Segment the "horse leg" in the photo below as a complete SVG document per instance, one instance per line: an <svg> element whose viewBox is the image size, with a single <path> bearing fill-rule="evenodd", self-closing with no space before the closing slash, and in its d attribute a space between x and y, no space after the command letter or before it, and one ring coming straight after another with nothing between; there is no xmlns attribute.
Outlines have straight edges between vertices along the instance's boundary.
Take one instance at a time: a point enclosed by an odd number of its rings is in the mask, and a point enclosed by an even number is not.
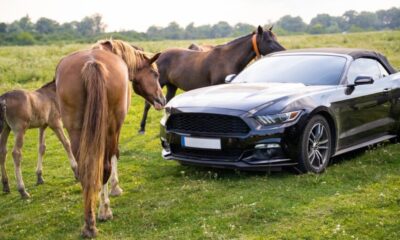
<svg viewBox="0 0 400 240"><path fill-rule="evenodd" d="M177 87L176 86L171 84L167 84L167 90L166 99L167 103L175 96L177 89Z"/></svg>
<svg viewBox="0 0 400 240"><path fill-rule="evenodd" d="M83 204L85 205L84 210L85 221L84 226L82 230L82 236L86 238L92 238L96 236L98 231L96 227L96 223L95 214L94 210L96 205L96 199L92 198L90 198Z"/></svg>
<svg viewBox="0 0 400 240"><path fill-rule="evenodd" d="M110 202L108 190L108 181L102 186L100 194L100 202L98 214L98 219L101 221L105 221L110 220L114 217L113 216L110 206Z"/></svg>
<svg viewBox="0 0 400 240"><path fill-rule="evenodd" d="M46 148L45 141L45 131L46 127L43 127L39 129L39 146L38 153L39 151L37 166L36 172L37 178L37 185L43 184L44 182L43 178L42 177L42 167L43 157L45 153Z"/></svg>
<svg viewBox="0 0 400 240"><path fill-rule="evenodd" d="M25 130L20 130L15 133L15 143L14 148L12 154L14 159L15 173L17 181L17 188L22 198L29 198L30 196L26 191L22 176L21 170L22 152L23 143Z"/></svg>
<svg viewBox="0 0 400 240"><path fill-rule="evenodd" d="M142 119L140 125L139 135L140 134L144 134L145 132L146 123L148 114L148 112L150 109L151 105L146 101L145 102L144 109Z"/></svg>
<svg viewBox="0 0 400 240"><path fill-rule="evenodd" d="M6 169L5 162L7 154L7 141L9 136L10 130L11 129L7 126L6 125L3 129L2 133L1 131L0 142L0 162L2 178L3 192L8 193L10 192L10 190L7 173L6 174Z"/></svg>
<svg viewBox="0 0 400 240"><path fill-rule="evenodd" d="M96 227L95 210L97 198L91 197L87 197L84 201L84 225L81 232L82 236L88 238L92 238L96 236L98 231ZM81 129L71 126L66 125L68 133L70 138L71 144L71 149L73 154L77 160L78 166L79 164L79 160L78 155L80 138L81 134ZM80 180L82 184L83 192L85 192L82 178Z"/></svg>
<svg viewBox="0 0 400 240"><path fill-rule="evenodd" d="M106 144L106 153L104 158L103 171L103 177L102 182L103 184L101 188L100 195L100 203L98 211L98 219L101 221L106 221L112 219L113 215L110 206L110 202L108 188L108 183L111 173L111 167L112 169L110 158L111 153L113 149L111 147L110 143L114 142L115 137L111 134L108 134Z"/></svg>
<svg viewBox="0 0 400 240"><path fill-rule="evenodd" d="M119 196L122 194L123 190L120 188L119 183L117 167L117 163L118 159L116 155L113 155L111 159L111 191L110 195L113 196Z"/></svg>
<svg viewBox="0 0 400 240"><path fill-rule="evenodd" d="M72 151L70 141L66 138L63 128L60 126L56 126L58 127L53 127L52 129L62 144L64 148L67 153L71 168L73 171L76 180L77 179L78 181L78 175L77 164L76 160Z"/></svg>

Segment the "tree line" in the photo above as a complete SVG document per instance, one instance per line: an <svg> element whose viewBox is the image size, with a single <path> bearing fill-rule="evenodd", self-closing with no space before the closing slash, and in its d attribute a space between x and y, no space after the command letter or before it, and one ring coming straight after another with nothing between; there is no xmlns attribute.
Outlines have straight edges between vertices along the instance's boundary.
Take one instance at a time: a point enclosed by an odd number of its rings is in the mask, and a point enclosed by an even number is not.
<svg viewBox="0 0 400 240"><path fill-rule="evenodd" d="M112 36L112 37L128 41L154 40L173 39L199 39L214 38L235 37L247 34L255 30L256 26L245 23L238 23L232 26L224 20L212 25L205 25L195 26L193 22L182 28L177 22L170 22L167 27L152 26L148 28L146 32L139 32L132 30L128 31L110 32L105 32L106 25L103 21L102 16L97 14L83 18L81 21L74 21L61 24L54 20L46 18L40 18L34 24L28 15L11 23L0 22L0 45L21 45L44 44L56 42L73 42L84 43ZM278 34L282 35L299 34L317 34L347 32L352 32L369 31L391 29L400 29L400 8L394 7L389 9L372 12L363 11L359 12L352 10L347 11L341 16L331 16L328 14L319 14L310 20L309 24L305 23L301 17L288 15L281 17L278 21L274 23L274 31Z"/></svg>

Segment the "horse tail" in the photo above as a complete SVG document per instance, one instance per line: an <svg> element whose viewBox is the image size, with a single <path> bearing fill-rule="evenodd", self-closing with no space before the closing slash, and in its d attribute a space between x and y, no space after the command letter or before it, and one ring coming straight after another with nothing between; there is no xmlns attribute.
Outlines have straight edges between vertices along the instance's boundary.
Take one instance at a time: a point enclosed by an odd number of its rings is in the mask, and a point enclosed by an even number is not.
<svg viewBox="0 0 400 240"><path fill-rule="evenodd" d="M0 95L0 133L2 132L5 124L5 117L6 105L5 100L2 95L1 97Z"/></svg>
<svg viewBox="0 0 400 240"><path fill-rule="evenodd" d="M101 63L95 60L87 61L81 71L82 80L83 78L86 94L86 102L84 110L83 122L79 147L79 166L78 170L79 176L83 189L83 194L85 209L96 207L95 206L99 191L101 186L103 175L103 167L106 148L107 121L108 115L108 103L105 82L105 76L107 73L105 66Z"/></svg>

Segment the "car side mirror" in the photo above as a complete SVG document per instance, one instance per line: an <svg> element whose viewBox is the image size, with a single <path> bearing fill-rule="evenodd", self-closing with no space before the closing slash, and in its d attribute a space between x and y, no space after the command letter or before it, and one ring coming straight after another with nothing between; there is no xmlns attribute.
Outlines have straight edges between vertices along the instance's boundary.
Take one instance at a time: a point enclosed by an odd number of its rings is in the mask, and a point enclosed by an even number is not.
<svg viewBox="0 0 400 240"><path fill-rule="evenodd" d="M374 82L373 78L369 76L360 76L356 77L356 78L354 82L354 86L360 85L373 84Z"/></svg>
<svg viewBox="0 0 400 240"><path fill-rule="evenodd" d="M230 83L234 80L237 75L235 74L230 74L226 76L225 79L225 83Z"/></svg>

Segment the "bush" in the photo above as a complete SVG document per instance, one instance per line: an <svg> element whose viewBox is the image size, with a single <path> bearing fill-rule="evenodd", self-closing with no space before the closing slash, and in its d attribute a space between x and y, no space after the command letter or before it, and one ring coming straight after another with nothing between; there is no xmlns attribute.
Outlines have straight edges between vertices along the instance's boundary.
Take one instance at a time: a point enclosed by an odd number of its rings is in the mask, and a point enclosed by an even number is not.
<svg viewBox="0 0 400 240"><path fill-rule="evenodd" d="M15 38L15 41L17 45L33 45L35 42L35 40L33 36L28 32L21 32L17 34Z"/></svg>

